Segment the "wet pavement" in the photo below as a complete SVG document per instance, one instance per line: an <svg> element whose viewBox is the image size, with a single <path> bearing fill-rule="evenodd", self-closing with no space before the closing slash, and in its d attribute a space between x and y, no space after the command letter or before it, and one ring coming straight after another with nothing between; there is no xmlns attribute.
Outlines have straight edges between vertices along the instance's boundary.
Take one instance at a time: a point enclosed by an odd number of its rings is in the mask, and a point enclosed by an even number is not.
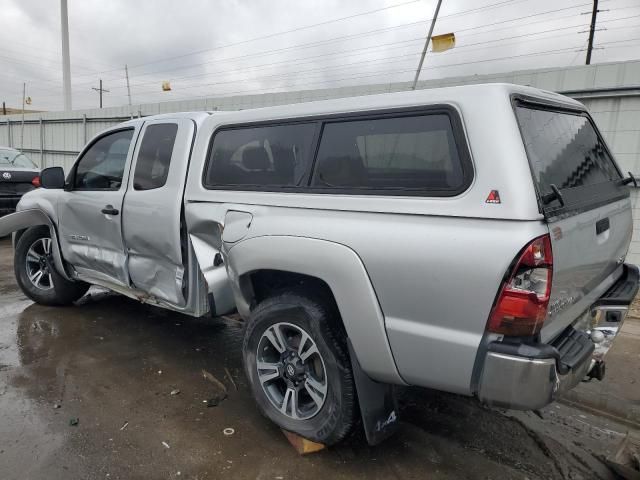
<svg viewBox="0 0 640 480"><path fill-rule="evenodd" d="M629 427L556 403L538 413L507 413L485 409L472 399L420 389L408 389L402 394L401 429L395 437L375 448L367 446L360 431L339 446L305 457L298 456L278 429L258 413L241 370L240 352L243 324L233 318L195 319L141 304L116 295L95 291L73 307L55 308L32 304L19 290L14 279L10 243L0 239L0 479L207 479L222 478L279 479L411 479L415 478L454 479L614 478L600 460L617 446ZM226 385L229 397L213 408L204 403L218 393L217 387L202 375L204 369ZM224 428L233 428L233 435L224 435Z"/></svg>
<svg viewBox="0 0 640 480"><path fill-rule="evenodd" d="M584 382L573 390L567 393L566 400L578 403L595 411L611 415L636 425L640 425L640 370L638 366L640 362L640 313L638 309L640 305L640 297L637 296L635 304L626 320L611 349L606 355L606 365L607 373L603 381Z"/></svg>

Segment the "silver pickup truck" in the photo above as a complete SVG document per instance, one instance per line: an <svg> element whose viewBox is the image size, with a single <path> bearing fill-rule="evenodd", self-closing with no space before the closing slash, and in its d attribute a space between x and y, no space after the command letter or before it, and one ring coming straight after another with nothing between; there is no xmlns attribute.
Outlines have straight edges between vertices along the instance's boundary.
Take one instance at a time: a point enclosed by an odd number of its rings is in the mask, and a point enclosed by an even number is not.
<svg viewBox="0 0 640 480"><path fill-rule="evenodd" d="M638 289L638 268L624 263L633 230L629 186L635 179L622 173L584 106L568 97L527 87L493 84L396 93L231 112L167 114L128 121L99 134L85 147L67 176L58 166L43 170L40 188L23 196L17 212L0 220L0 235L14 232L16 280L26 295L42 305L64 305L81 298L92 283L149 303L194 316L221 315L236 309L246 322L243 355L247 377L260 410L282 428L329 445L344 439L361 416L369 442L377 443L399 423L393 385L414 385L472 396L489 405L517 409L539 409L585 378L603 378L604 357Z"/></svg>

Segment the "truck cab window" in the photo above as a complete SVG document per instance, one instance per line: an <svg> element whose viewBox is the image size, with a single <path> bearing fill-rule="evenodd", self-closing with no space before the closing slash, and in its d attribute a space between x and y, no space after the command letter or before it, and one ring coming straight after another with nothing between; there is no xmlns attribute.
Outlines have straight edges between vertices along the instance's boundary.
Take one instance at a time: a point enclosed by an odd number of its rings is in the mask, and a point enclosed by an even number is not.
<svg viewBox="0 0 640 480"><path fill-rule="evenodd" d="M251 186L269 188L299 186L308 171L312 153L312 142L316 126L312 123L253 127L248 127L219 131L215 136L208 161L208 165L205 177L205 187L229 186Z"/></svg>
<svg viewBox="0 0 640 480"><path fill-rule="evenodd" d="M171 123L172 124L157 124L151 125L146 128L137 159L134 176L134 190L147 190L156 189L164 186L167 181L171 159L179 125Z"/></svg>
<svg viewBox="0 0 640 480"><path fill-rule="evenodd" d="M431 114L427 115L332 122L324 125L312 185L317 188L328 188L355 189L375 191L394 190L417 190L427 195L431 192L448 192L452 195L464 188L465 179L461 160L449 116L445 114Z"/></svg>
<svg viewBox="0 0 640 480"><path fill-rule="evenodd" d="M118 190L121 186L127 156L134 129L118 131L104 136L95 142L85 153L77 165L74 180L74 189L81 190Z"/></svg>

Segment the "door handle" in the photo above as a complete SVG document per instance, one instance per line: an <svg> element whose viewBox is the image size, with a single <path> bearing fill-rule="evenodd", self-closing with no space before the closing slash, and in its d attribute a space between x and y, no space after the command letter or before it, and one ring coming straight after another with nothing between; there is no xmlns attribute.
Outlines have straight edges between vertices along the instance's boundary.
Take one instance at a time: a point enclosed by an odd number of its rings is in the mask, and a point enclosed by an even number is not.
<svg viewBox="0 0 640 480"><path fill-rule="evenodd" d="M106 215L117 215L119 214L119 210L114 208L112 205L108 205L100 211Z"/></svg>
<svg viewBox="0 0 640 480"><path fill-rule="evenodd" d="M610 226L610 221L608 217L606 217L596 222L596 235L599 235L609 230Z"/></svg>

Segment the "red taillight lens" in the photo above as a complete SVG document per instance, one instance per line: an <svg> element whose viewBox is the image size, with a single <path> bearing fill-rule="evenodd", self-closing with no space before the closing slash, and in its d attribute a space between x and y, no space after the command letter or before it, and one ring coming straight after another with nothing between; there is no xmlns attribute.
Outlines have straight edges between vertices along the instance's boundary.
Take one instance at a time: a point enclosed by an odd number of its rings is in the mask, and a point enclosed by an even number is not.
<svg viewBox="0 0 640 480"><path fill-rule="evenodd" d="M502 334L509 336L531 336L539 332L546 317L552 282L553 260L550 237L548 234L535 239L525 247L508 278L501 287L499 295L490 315L488 326L490 332Z"/></svg>
<svg viewBox="0 0 640 480"><path fill-rule="evenodd" d="M40 181L40 177L38 176L37 176L33 178L31 182L34 187L39 188L41 185Z"/></svg>

